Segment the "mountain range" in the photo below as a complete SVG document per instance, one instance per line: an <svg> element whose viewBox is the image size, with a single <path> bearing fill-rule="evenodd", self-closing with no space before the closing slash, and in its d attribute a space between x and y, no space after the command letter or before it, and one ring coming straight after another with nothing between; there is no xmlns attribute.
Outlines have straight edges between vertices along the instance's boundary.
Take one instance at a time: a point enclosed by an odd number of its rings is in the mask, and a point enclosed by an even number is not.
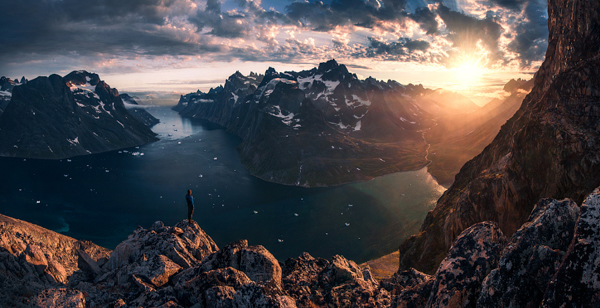
<svg viewBox="0 0 600 308"><path fill-rule="evenodd" d="M263 75L252 73L247 76L237 72L229 77L224 84L205 93L200 91L182 95L174 109L183 116L207 120L220 125L244 140L238 147L241 159L253 175L271 182L308 187L336 185L359 180L367 180L387 173L419 169L429 164L432 159L435 163L432 174L450 184L462 163L476 155L491 140L505 120L517 109L523 96L521 92L489 108L481 108L463 95L442 89L432 90L419 85L402 85L392 80L380 81L370 78L362 80L348 71L345 65L330 60L311 70L279 73L271 67ZM451 140L467 128L481 130L475 135L464 138L460 145L470 151L459 151L463 157L458 158L456 153L441 153ZM440 156L426 156L430 137L440 149ZM478 119L467 125L461 125L465 118ZM434 129L435 125L444 127L444 131ZM445 160L453 161L446 165Z"/></svg>

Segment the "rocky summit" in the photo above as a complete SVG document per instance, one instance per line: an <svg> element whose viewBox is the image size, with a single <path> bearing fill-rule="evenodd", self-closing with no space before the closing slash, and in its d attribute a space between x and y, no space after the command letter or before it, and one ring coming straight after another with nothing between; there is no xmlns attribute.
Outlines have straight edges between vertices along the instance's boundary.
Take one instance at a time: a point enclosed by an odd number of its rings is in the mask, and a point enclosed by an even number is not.
<svg viewBox="0 0 600 308"><path fill-rule="evenodd" d="M534 205L541 198L569 198L578 203L600 183L600 128L598 121L600 114L600 31L600 3L596 1L566 1L550 0L549 5L549 45L544 62L535 76L533 89L514 116L504 125L494 140L477 156L463 166L454 183L439 200L435 209L428 214L418 234L408 239L400 248L400 263L403 270L412 267L431 273L435 271L448 249L461 232L476 223L487 220L496 221L506 236L513 235L526 220Z"/></svg>
<svg viewBox="0 0 600 308"><path fill-rule="evenodd" d="M112 251L85 241L79 241L32 224L0 215L0 306L15 307L565 307L596 307L600 304L597 268L600 243L600 187L588 196L580 207L572 200L541 199L535 206L528 219L510 238L506 237L496 222L481 222L466 229L457 237L434 274L430 275L411 269L401 271L386 279L375 281L368 267L361 268L354 262L336 254L329 260L311 256L308 252L280 263L263 245L249 245L248 240L240 240L218 248L214 241L198 225L184 220L173 226L166 226L159 220L147 229L139 227Z"/></svg>
<svg viewBox="0 0 600 308"><path fill-rule="evenodd" d="M145 125L139 121L126 110L117 90L110 87L95 74L84 71L74 71L66 76L52 75L48 77L39 77L25 83L12 86L11 99L0 118L0 156L34 158L56 159L102 152L140 145L157 140L154 133Z"/></svg>

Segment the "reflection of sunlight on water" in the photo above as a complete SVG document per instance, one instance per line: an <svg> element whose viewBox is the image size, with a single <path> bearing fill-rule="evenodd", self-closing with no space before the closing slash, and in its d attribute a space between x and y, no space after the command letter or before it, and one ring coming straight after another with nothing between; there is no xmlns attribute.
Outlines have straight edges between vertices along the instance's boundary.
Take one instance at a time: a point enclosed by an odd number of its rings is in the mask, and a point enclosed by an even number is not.
<svg viewBox="0 0 600 308"><path fill-rule="evenodd" d="M194 125L190 119L183 118L174 112L160 108L152 109L150 108L146 110L157 118L158 118L162 121L151 128L153 131L158 134L158 138L170 140L182 139L203 130L201 126Z"/></svg>

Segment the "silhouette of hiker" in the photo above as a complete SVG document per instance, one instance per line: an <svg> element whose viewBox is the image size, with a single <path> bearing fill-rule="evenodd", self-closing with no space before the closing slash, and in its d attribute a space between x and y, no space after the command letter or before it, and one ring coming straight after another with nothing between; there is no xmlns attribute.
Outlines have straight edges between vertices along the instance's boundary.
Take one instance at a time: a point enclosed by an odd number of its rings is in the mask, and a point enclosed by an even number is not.
<svg viewBox="0 0 600 308"><path fill-rule="evenodd" d="M188 220L190 224L194 221L192 221L192 217L194 210L194 202L191 190L188 190L186 196L185 196L188 208Z"/></svg>

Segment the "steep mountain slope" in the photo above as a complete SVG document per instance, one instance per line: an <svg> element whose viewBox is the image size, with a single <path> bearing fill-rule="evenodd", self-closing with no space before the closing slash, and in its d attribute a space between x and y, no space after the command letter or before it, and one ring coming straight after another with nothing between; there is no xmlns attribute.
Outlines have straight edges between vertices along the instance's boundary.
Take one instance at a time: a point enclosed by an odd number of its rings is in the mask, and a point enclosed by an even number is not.
<svg viewBox="0 0 600 308"><path fill-rule="evenodd" d="M423 111L407 93L417 92L423 87L403 86L393 81L384 82L370 78L361 81L344 66L331 60L308 71L279 73L270 67L264 75L244 76L238 72L228 78L224 86L212 89L207 93L198 92L185 95L174 108L184 116L199 118L218 123L244 140L239 147L241 160L255 176L272 182L309 187L335 185L360 180L365 180L391 172L419 169L429 163L425 158L426 145L419 130L431 124L431 115Z"/></svg>
<svg viewBox="0 0 600 308"><path fill-rule="evenodd" d="M544 62L536 75L532 92L526 97L517 113L504 125L495 139L482 153L464 165L450 189L441 197L435 209L428 214L419 234L408 239L400 248L400 270L412 267L433 273L456 237L464 230L475 223L486 220L496 221L505 234L510 235L524 222L538 199L547 197L560 198L568 197L580 203L584 196L600 184L600 127L598 123L600 112L600 3L593 1L567 1L549 0L549 45Z"/></svg>
<svg viewBox="0 0 600 308"><path fill-rule="evenodd" d="M153 116L140 105L138 103L135 98L127 94L120 94L119 96L123 102L128 111L138 120L146 125L146 126L151 127L157 124L161 121Z"/></svg>
<svg viewBox="0 0 600 308"><path fill-rule="evenodd" d="M125 108L116 89L111 88L96 75L83 71L75 71L64 77L53 75L46 77L39 77L13 89L12 98L0 120L0 156L43 158L62 158L101 152L122 148L140 145L157 140L154 133L147 127L134 118Z"/></svg>
<svg viewBox="0 0 600 308"><path fill-rule="evenodd" d="M27 79L24 77L22 77L20 83L17 79L13 80L9 78L2 76L0 79L0 117L7 106L11 99L12 95L12 91L14 87L23 84L27 83Z"/></svg>
<svg viewBox="0 0 600 308"><path fill-rule="evenodd" d="M521 105L524 98L531 89L528 82L524 81L522 85L508 87L512 93L504 99L495 99L479 109L469 112L455 114L446 116L436 119L436 125L425 131L425 138L430 145L428 158L432 161L427 170L433 175L440 184L449 185L453 183L455 176L463 165L482 151L492 141L506 121L512 117ZM512 84L513 79L504 88Z"/></svg>

